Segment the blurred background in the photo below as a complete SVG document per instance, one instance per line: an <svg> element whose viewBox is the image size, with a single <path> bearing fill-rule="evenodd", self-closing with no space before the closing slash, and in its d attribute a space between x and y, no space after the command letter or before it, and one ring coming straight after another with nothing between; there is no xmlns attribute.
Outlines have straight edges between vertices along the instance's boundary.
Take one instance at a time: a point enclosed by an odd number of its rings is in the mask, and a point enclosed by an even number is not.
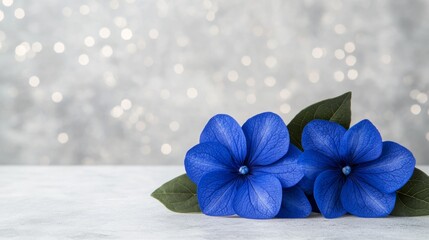
<svg viewBox="0 0 429 240"><path fill-rule="evenodd" d="M27 1L21 0L1 0L0 8L0 164L64 165L77 164L182 164L186 151L198 142L200 132L210 117L218 113L228 113L242 123L248 118L262 111L275 111L288 123L300 109L317 101L353 90L352 112L353 124L364 118L370 118L378 127L384 139L397 141L413 151L419 164L429 164L429 1L311 0L298 1L192 0L167 1L163 0L58 1L54 0Z"/></svg>

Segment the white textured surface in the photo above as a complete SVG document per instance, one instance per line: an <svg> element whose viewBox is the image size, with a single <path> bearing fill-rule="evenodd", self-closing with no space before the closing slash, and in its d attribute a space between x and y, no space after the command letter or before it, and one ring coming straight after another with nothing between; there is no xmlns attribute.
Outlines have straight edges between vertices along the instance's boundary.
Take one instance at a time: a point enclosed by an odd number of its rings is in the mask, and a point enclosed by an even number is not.
<svg viewBox="0 0 429 240"><path fill-rule="evenodd" d="M253 220L230 217L211 217L200 214L178 214L169 211L156 200L150 197L150 193L166 181L183 172L183 167L112 167L108 166L92 167L27 167L5 166L0 168L0 239L179 239L331 239L426 239L429 234L429 217L392 217L376 219L367 219L348 216L336 219L325 219L319 215L304 219L287 219ZM429 172L429 167L423 167L424 171Z"/></svg>

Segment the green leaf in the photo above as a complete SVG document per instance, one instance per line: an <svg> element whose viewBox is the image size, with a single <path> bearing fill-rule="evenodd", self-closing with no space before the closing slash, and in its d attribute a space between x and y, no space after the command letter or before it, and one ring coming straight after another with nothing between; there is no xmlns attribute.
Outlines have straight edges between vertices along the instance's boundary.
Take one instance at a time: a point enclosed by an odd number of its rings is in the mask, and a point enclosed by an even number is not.
<svg viewBox="0 0 429 240"><path fill-rule="evenodd" d="M197 193L197 187L189 178L185 173L167 182L153 192L151 196L155 198L165 205L169 209L172 211L182 213L201 212L198 204Z"/></svg>
<svg viewBox="0 0 429 240"><path fill-rule="evenodd" d="M333 98L324 100L309 106L297 114L291 121L288 125L291 141L293 144L302 150L301 139L302 132L306 124L315 119L329 120L330 121L339 123L347 129L349 128L351 119L351 99L352 93L348 92L340 96Z"/></svg>
<svg viewBox="0 0 429 240"><path fill-rule="evenodd" d="M411 178L404 187L397 191L397 195L396 202L394 209L391 214L395 216L416 216L429 215L429 177L423 172L419 169L415 168L414 172Z"/></svg>

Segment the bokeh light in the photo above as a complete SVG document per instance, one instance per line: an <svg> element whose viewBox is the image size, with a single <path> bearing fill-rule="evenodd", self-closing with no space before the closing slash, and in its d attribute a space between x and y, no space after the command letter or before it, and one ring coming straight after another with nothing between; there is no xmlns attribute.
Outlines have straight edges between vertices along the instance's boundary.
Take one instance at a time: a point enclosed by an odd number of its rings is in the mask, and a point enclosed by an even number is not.
<svg viewBox="0 0 429 240"><path fill-rule="evenodd" d="M339 95L347 91L353 91L352 109L353 123L368 118L376 124L385 140L397 141L412 150L419 164L428 163L429 145L429 57L425 53L429 52L429 15L424 13L429 7L429 2L384 1L380 2L354 0L350 1L239 1L235 4L219 1L205 0L198 3L167 1L52 1L42 5L37 1L0 0L0 96L1 108L0 163L11 164L183 164L183 158L189 148L198 143L201 130L213 114L225 113L232 115L241 124L250 117L260 112L271 111L280 115L287 123L303 108L317 101Z"/></svg>

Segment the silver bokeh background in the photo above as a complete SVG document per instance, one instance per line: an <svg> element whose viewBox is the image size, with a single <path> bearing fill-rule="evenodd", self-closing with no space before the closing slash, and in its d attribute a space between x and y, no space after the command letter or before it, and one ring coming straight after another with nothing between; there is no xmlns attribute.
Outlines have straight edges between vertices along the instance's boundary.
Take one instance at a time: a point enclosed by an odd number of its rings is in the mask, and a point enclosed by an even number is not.
<svg viewBox="0 0 429 240"><path fill-rule="evenodd" d="M0 164L182 164L186 150L197 143L200 132L210 117L217 113L229 113L241 123L253 115L263 111L272 111L280 114L287 123L300 109L318 100L353 91L353 124L364 118L370 118L378 127L385 139L399 142L413 151L419 164L429 164L429 114L428 109L429 79L429 1L372 1L366 0L344 1L318 1L314 0L294 1L197 0L193 1L116 1L66 1L44 0L38 1L2 0L0 6Z"/></svg>

